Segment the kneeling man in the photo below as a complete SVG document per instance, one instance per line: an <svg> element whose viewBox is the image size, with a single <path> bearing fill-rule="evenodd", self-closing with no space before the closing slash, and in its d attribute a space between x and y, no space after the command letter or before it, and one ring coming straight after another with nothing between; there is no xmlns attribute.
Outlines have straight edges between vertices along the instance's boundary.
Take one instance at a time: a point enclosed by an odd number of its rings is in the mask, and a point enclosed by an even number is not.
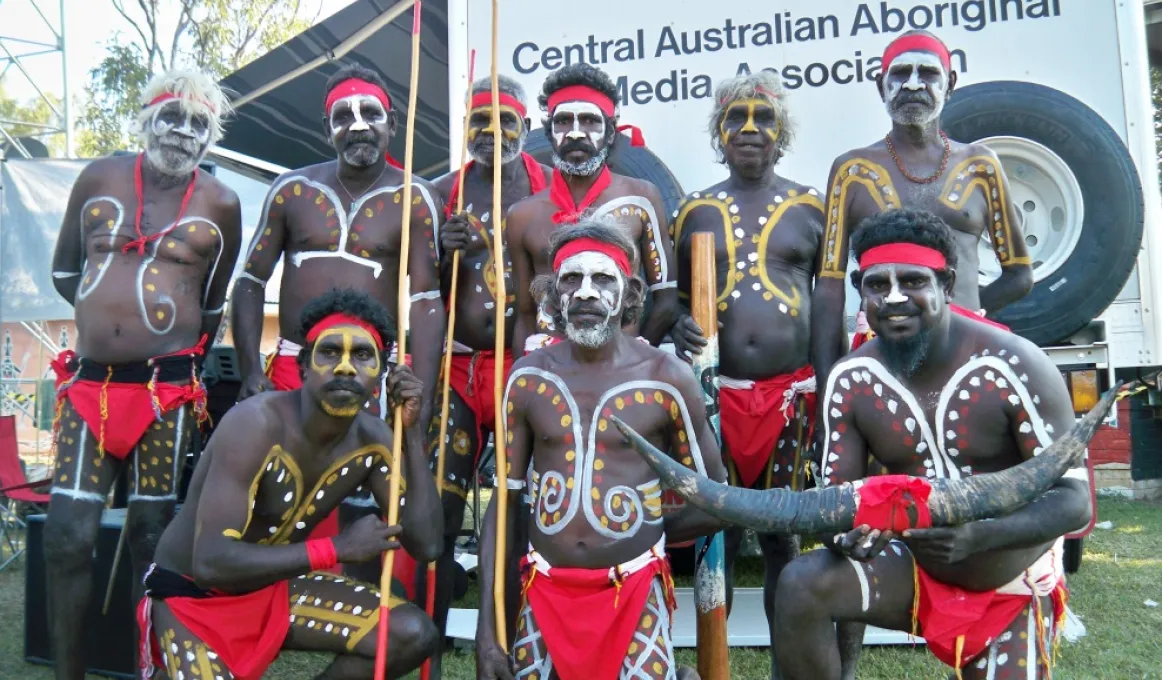
<svg viewBox="0 0 1162 680"><path fill-rule="evenodd" d="M380 594L377 588L322 572L340 563L369 561L402 546L424 562L438 558L442 544L442 514L426 458L420 413L422 386L406 366L393 367L386 384L393 404L402 404L405 450L402 457L407 502L401 505L400 526L387 526L378 516L363 516L335 538L306 540L312 529L346 497L367 487L381 508L388 508L392 433L383 421L361 410L387 368L386 349L395 339L385 308L362 292L335 290L310 302L303 311L301 332L307 343L298 358L304 387L295 391L262 393L235 406L222 421L197 467L185 506L161 538L140 608L143 673L164 664L171 678L259 678L282 648L336 653L323 678L368 678L373 675ZM437 630L418 607L392 599L387 677L400 677L414 669L436 648Z"/></svg>
<svg viewBox="0 0 1162 680"><path fill-rule="evenodd" d="M950 480L1011 468L1041 453L1075 422L1069 395L1053 362L1034 344L973 317L951 313L948 303L956 281L957 250L951 230L937 217L920 211L894 210L868 218L853 236L851 246L860 267L851 277L861 294L875 338L837 364L828 379L825 393L823 472L825 484L836 485L866 478L869 453L891 473ZM855 621L923 635L934 654L966 678L1040 678L1047 671L1066 595L1062 564L1062 535L1086 525L1092 512L1084 467L1075 467L1046 492L1016 512L987 521L968 522L954 528L905 530L900 536L863 527L836 537L830 550L818 550L789 565L779 583L775 622L781 670L790 678L840 678L840 662L833 622Z"/></svg>

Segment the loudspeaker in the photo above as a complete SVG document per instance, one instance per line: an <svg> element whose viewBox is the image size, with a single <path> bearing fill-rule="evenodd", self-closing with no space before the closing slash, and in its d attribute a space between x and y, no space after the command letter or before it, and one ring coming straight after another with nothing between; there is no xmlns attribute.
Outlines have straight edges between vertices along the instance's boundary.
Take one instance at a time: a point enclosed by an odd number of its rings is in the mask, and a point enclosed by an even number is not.
<svg viewBox="0 0 1162 680"><path fill-rule="evenodd" d="M123 552L117 573L113 575L114 586L108 614L101 613L113 559L126 510L106 510L103 514L95 548L91 601L85 616L84 655L87 672L108 677L134 679L137 636L132 568L127 547ZM25 661L53 666L49 629L43 537L46 515L28 516L25 609Z"/></svg>
<svg viewBox="0 0 1162 680"><path fill-rule="evenodd" d="M216 345L208 352L202 369L202 380L208 393L207 406L212 424L204 433L206 441L220 420L235 403L241 386L241 376L238 367L237 353L233 346L226 345Z"/></svg>

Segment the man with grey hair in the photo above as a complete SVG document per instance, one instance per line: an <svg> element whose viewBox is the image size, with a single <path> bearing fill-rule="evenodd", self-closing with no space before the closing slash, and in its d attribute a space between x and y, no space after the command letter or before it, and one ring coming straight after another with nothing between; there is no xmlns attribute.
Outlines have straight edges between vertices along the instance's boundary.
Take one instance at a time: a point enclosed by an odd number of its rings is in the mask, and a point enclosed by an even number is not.
<svg viewBox="0 0 1162 680"><path fill-rule="evenodd" d="M775 174L775 167L794 139L794 127L777 74L763 71L726 80L717 87L708 127L712 146L730 173L724 181L686 197L672 225L680 293L688 298L692 287L690 267L692 233L713 233L718 254L718 299L721 438L731 484L747 488L803 488L814 417L815 383L809 357L811 312L809 304L816 257L822 240L823 206L817 191ZM769 621L773 613L776 581L783 568L798 552L795 537L779 533L758 536L765 562L764 602ZM732 599L732 567L743 537L742 528L731 528L726 537L728 606Z"/></svg>
<svg viewBox="0 0 1162 680"><path fill-rule="evenodd" d="M442 501L445 519L445 548L437 566L434 619L442 634L446 627L454 582L455 542L461 528L467 495L485 443L495 423L494 388L496 291L492 245L494 238L504 238L503 214L493 214L494 142L492 119L491 79L485 77L472 84L468 115L467 146L471 161L432 183L443 201L446 220L440 231L440 241L444 254L440 262L441 294L449 306L455 305L456 317L451 362L449 400ZM552 172L523 150L529 130L524 89L510 77L498 76L501 141L501 193L503 209L547 187ZM515 295L505 248L505 279L505 338L512 338ZM437 466L439 422L433 418L430 438L432 468ZM453 257L459 251L457 299L450 300ZM431 668L432 678L440 678L440 654L435 655ZM463 212L456 212L461 178L463 182ZM503 355L506 376L513 362L510 349ZM417 587L417 596L426 591ZM407 556L397 555L397 563Z"/></svg>
<svg viewBox="0 0 1162 680"><path fill-rule="evenodd" d="M123 472L131 482L125 531L137 585L153 558L156 542L173 515L179 478L198 423L205 418L206 394L198 380L203 354L220 326L229 282L240 247L240 205L237 195L212 175L197 170L209 147L220 138L229 103L215 81L202 73L173 71L154 77L143 93L136 131L145 151L137 155L96 159L81 172L69 196L52 266L56 290L75 307L79 338L75 351L66 351L53 362L58 387L57 454L52 497L44 536L49 598L49 613L57 679L82 679L85 665L83 634L92 588L92 559L102 511L113 482Z"/></svg>
<svg viewBox="0 0 1162 680"><path fill-rule="evenodd" d="M524 602L518 617L511 658L497 644L493 597L482 597L477 633L477 679L502 680L520 678L692 678L695 672L676 668L670 630L673 601L665 544L709 534L721 526L693 507L664 517L659 479L611 423L616 415L688 467L719 481L726 478L703 404L701 387L687 366L670 354L644 344L622 330L641 313L646 285L636 274L636 247L621 225L584 220L553 232L547 255L553 271L534 282L546 311L565 335L565 340L516 360L505 393L508 484L499 501L509 503L508 526L497 528L497 503L491 503L484 521L480 565L493 565L497 535L512 536L519 522L527 522L531 542L509 543L507 549L523 555ZM481 568L481 593L494 593L493 569ZM533 513L516 513L519 496L528 484Z"/></svg>

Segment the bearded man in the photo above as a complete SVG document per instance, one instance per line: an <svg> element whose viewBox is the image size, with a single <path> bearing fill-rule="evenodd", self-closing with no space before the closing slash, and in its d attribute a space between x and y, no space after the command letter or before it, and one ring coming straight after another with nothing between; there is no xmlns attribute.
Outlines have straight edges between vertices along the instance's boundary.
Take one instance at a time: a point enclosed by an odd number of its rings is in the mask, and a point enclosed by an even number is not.
<svg viewBox="0 0 1162 680"><path fill-rule="evenodd" d="M731 174L726 180L686 197L674 221L672 234L678 256L679 290L688 300L692 286L690 274L691 234L713 232L717 251L721 437L731 484L749 488L803 488L815 407L815 380L809 361L811 320L810 295L823 229L823 205L817 191L775 174L775 165L786 154L795 133L778 75L763 71L726 80L717 87L709 128L712 145ZM780 571L798 552L796 537L786 534L766 534L758 536L765 563L764 604L769 622L773 625L774 596ZM735 527L726 533L727 603L732 604L732 570L744 533Z"/></svg>
<svg viewBox="0 0 1162 680"><path fill-rule="evenodd" d="M959 253L953 231L929 213L897 209L867 219L851 239L860 270L852 273L876 338L836 365L826 384L823 481L831 486L866 478L869 453L891 473L954 480L1013 467L1042 453L1056 434L1068 430L1075 420L1070 397L1053 362L1035 345L978 319L953 312L949 301L955 291ZM832 622L855 622L922 634L933 653L965 678L1039 678L1046 672L1066 597L1062 561L1062 535L1088 524L1091 511L1085 466L1072 469L1049 490L1015 513L985 522L970 522L951 529L912 529L900 535L861 528L835 537L830 550L817 550L791 563L780 579L775 619L781 669L790 678L840 678L840 659Z"/></svg>
<svg viewBox="0 0 1162 680"><path fill-rule="evenodd" d="M145 579L146 594L137 611L142 633L142 677L150 678L155 668L165 668L170 678L258 679L283 648L335 653L334 662L318 677L364 679L374 676L380 597L376 587L324 573L338 562L376 561L386 551L403 547L423 560L436 560L441 550L442 523L435 486L427 467L423 426L419 418L423 388L405 365L388 369L387 350L394 338L393 325L385 309L366 293L335 290L305 304L299 333L307 344L298 357L302 389L260 395L235 406L218 426L194 472L186 504L160 540L155 562ZM384 508L389 504L393 433L383 420L363 411L364 404L382 383L387 372L388 405L402 405L403 440L401 490L406 490L406 503L401 502L399 525L388 526L376 516L364 516L334 538L308 538L311 530L347 496L363 486ZM437 631L419 607L392 598L386 676L397 679L415 669L435 647Z"/></svg>
<svg viewBox="0 0 1162 680"><path fill-rule="evenodd" d="M145 89L135 128L146 150L137 156L96 159L83 170L70 194L53 261L53 279L59 293L75 307L79 338L75 351L66 351L53 362L58 389L57 452L52 499L44 533L52 639L58 679L84 677L83 631L92 590L92 558L101 515L110 488L119 474L127 474L131 484L125 531L137 583L151 560L158 537L172 517L178 482L197 424L205 418L206 392L197 380L207 342L215 336L221 321L228 285L240 247L240 204L236 194L210 174L197 170L209 147L221 137L228 101L214 81L201 73L174 71L154 77Z"/></svg>
<svg viewBox="0 0 1162 680"><path fill-rule="evenodd" d="M963 144L950 140L940 127L940 115L958 80L946 45L928 31L908 31L892 42L883 53L881 71L876 77L877 87L893 124L883 141L842 154L833 164L828 185L825 247L820 253L820 280L814 291L813 348L815 369L822 379L843 350L844 298L849 236L857 224L883 210L904 207L936 213L952 230L962 273L952 294L958 313L989 315L1025 296L1033 286L1032 269L1005 173L995 153L983 144ZM1002 269L1002 276L982 290L978 285L978 243L986 232ZM852 346L856 347L867 339L864 316Z"/></svg>
<svg viewBox="0 0 1162 680"><path fill-rule="evenodd" d="M652 441L673 451L681 462L719 481L726 478L705 413L701 388L688 366L669 354L639 342L621 329L641 313L646 284L636 275L636 247L620 225L586 220L557 230L550 239L551 276L540 277L535 285L556 325L566 333L566 341L530 354L516 361L505 392L507 435L509 526L499 529L512 536L518 522L527 521L531 544L508 547L524 555L524 605L519 614L511 661L497 645L493 597L482 597L477 634L477 678L528 677L595 680L622 678L674 678L677 671L670 633L672 586L665 551L666 540L687 541L714 531L720 524L690 507L664 518L658 479L645 463L632 454L609 420L615 414L632 423ZM491 503L485 519L480 564L491 565L496 549L496 505ZM525 520L516 511L518 496L528 483L534 511ZM493 569L481 568L481 593L493 593ZM697 677L687 669L679 677Z"/></svg>
<svg viewBox="0 0 1162 680"><path fill-rule="evenodd" d="M494 392L496 295L492 242L499 232L503 243L506 222L493 214L493 137L490 78L473 82L468 121L468 149L471 159L463 167L436 180L433 184L444 203L446 220L439 233L444 256L441 261L441 294L450 306L453 253L459 251L456 321L452 351L446 453L443 484L445 547L437 568L434 619L443 639L454 584L455 542L461 528L466 500L482 451L495 422ZM524 89L510 77L498 76L501 134L501 195L504 209L549 185L551 170L523 151L529 128ZM505 296L505 338L513 337L514 295ZM439 422L433 420L429 437L433 470L437 464ZM511 290L511 265L504 248L506 289ZM464 210L456 214L460 180L463 176ZM440 654L435 655L431 669L432 677L440 678ZM513 362L510 350L502 357L506 376Z"/></svg>
<svg viewBox="0 0 1162 680"><path fill-rule="evenodd" d="M653 298L650 316L641 331L642 337L656 345L669 333L680 353L705 344L690 316L681 314L678 303L671 241L667 237L664 208L658 188L649 182L612 173L605 163L618 139L619 97L615 83L602 70L582 62L564 67L547 77L538 101L546 116L541 123L553 149L554 170L550 188L513 205L508 220L508 239L516 288L517 315L513 336L513 351L521 354L562 341L564 332L553 327L550 316L538 309L539 302L528 292L534 277L551 273L549 238L559 225L575 223L582 218L599 219L609 217L627 227L643 259L648 289Z"/></svg>
<svg viewBox="0 0 1162 680"><path fill-rule="evenodd" d="M239 399L270 389L289 390L302 386L297 361L304 339L297 324L306 302L331 289L348 287L365 291L398 316L406 311L396 308L403 212L403 172L387 162L386 150L397 129L396 114L381 75L355 64L342 68L327 81L324 94L324 130L336 150L337 159L290 172L273 182L234 293L232 319L243 382ZM409 328L412 364L425 389L420 415L423 428L429 424L443 338L445 311L440 301L436 235L440 217L432 188L416 177L413 186L410 246L408 257L411 296ZM279 259L285 255L279 306L280 340L264 372L259 353L263 322L264 288ZM365 491L344 501L341 522L375 511L374 501ZM385 392L380 388L369 404L373 411L386 416ZM360 577L374 582L375 574L362 570ZM320 530L334 532L333 524Z"/></svg>

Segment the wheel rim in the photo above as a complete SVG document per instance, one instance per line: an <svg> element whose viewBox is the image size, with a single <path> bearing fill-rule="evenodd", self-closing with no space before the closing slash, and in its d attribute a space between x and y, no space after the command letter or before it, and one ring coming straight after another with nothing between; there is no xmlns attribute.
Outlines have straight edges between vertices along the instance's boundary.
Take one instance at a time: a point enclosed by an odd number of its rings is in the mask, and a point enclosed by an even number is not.
<svg viewBox="0 0 1162 680"><path fill-rule="evenodd" d="M1080 239L1084 218L1084 204L1080 186L1068 165L1054 152L1040 143L1021 137L997 136L978 140L998 155L1010 186L1010 195L1026 242L1035 282L1048 278L1067 261ZM982 287L1000 276L1002 270L984 230L979 245L979 272Z"/></svg>

